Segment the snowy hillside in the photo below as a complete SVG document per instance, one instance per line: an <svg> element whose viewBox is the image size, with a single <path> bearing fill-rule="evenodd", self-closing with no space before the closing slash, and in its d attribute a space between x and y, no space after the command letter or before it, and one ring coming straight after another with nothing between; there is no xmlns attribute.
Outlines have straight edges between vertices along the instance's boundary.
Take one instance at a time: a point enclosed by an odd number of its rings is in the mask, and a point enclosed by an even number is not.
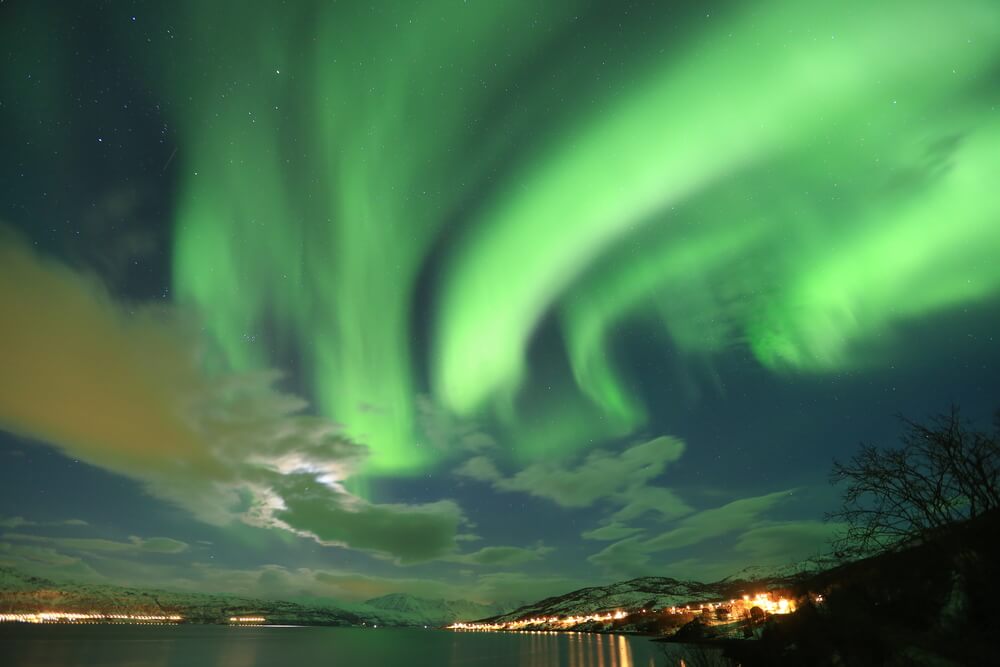
<svg viewBox="0 0 1000 667"><path fill-rule="evenodd" d="M514 611L462 600L434 600L403 594L390 594L355 604L342 604L332 600L318 598L295 602L216 594L204 594L92 584L58 583L0 566L0 612L64 611L69 612L180 614L187 622L222 623L231 616L263 616L270 623L325 625L444 626L455 622L488 619L503 622L536 617L560 617L599 614L617 611L634 612L737 597L788 584L790 577L749 568L719 582L708 584L662 577L645 577L603 586L585 588L518 607Z"/></svg>
<svg viewBox="0 0 1000 667"><path fill-rule="evenodd" d="M357 604L342 604L330 599L317 598L295 602L218 594L187 593L152 589L142 589L96 584L64 583L28 575L7 567L0 567L0 613L20 612L57 611L81 613L117 613L180 614L187 622L208 623L223 623L231 616L264 616L269 623L323 625L442 626L464 618L476 618L492 615L507 610L462 600L433 600L402 594L387 595Z"/></svg>
<svg viewBox="0 0 1000 667"><path fill-rule="evenodd" d="M589 587L558 596L554 596L501 615L496 619L504 621L527 617L546 616L566 616L598 613L623 609L658 608L716 596L716 591L708 585L697 582L679 581L671 578L645 577L604 586Z"/></svg>
<svg viewBox="0 0 1000 667"><path fill-rule="evenodd" d="M224 595L185 593L152 589L142 589L96 584L57 583L49 580L20 573L13 569L0 567L0 612L58 611L84 613L119 613L180 614L189 622L215 623L224 622L231 616L262 615L272 623L335 625L353 625L379 621L333 606L307 606L289 602Z"/></svg>
<svg viewBox="0 0 1000 667"><path fill-rule="evenodd" d="M833 566L833 562L812 559L778 566L748 566L722 580L723 582L742 581L752 582L756 581L787 580L801 578Z"/></svg>
<svg viewBox="0 0 1000 667"><path fill-rule="evenodd" d="M405 594L390 594L366 601L365 606L371 609L373 614L382 618L386 624L399 625L421 625L438 626L447 625L463 619L484 617L500 613L502 609L463 600L436 600L417 597Z"/></svg>
<svg viewBox="0 0 1000 667"><path fill-rule="evenodd" d="M643 577L604 586L585 588L562 595L544 599L490 619L501 622L540 617L563 617L596 614L618 611L633 612L643 609L652 610L698 602L728 599L785 585L790 581L786 578L732 578L709 584L692 581L684 581L663 577Z"/></svg>

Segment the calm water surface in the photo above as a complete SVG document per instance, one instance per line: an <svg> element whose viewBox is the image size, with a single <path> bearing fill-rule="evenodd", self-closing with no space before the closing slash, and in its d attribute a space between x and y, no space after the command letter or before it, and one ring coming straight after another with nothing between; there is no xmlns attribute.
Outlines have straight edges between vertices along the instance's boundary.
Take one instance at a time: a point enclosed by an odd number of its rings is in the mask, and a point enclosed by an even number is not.
<svg viewBox="0 0 1000 667"><path fill-rule="evenodd" d="M49 626L0 626L0 665L7 667L51 667L78 666L127 667L296 667L300 665L400 666L419 667L470 665L486 667L657 667L678 664L678 660L665 657L661 644L651 643L647 638L611 635L536 633L465 633L436 630L327 628L315 627L137 626Z"/></svg>

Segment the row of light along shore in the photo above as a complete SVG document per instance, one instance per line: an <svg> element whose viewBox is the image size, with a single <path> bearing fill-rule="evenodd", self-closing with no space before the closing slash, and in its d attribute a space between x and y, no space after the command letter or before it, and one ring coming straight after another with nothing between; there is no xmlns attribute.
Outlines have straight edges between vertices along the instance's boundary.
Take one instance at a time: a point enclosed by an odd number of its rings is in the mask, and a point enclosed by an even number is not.
<svg viewBox="0 0 1000 667"><path fill-rule="evenodd" d="M99 623L122 624L174 624L183 622L184 618L177 614L88 613L47 611L45 612L6 613L0 613L0 623L6 622L25 623L61 623L76 624ZM231 624L262 624L266 622L266 618L262 616L232 616L226 620Z"/></svg>
<svg viewBox="0 0 1000 667"><path fill-rule="evenodd" d="M494 631L517 630L542 627L569 627L591 622L606 622L624 619L631 614L621 610L587 615L573 615L564 617L554 616L525 618L502 622L473 623L457 622L447 627L456 630L477 630ZM630 613L696 614L706 609L713 610L723 608L729 613L744 611L757 607L767 614L787 614L795 611L796 606L794 601L780 597L776 599L766 593L761 593L754 596L745 595L741 598L718 602L690 605L665 607L659 611L642 609ZM822 602L822 597L818 597L817 602Z"/></svg>

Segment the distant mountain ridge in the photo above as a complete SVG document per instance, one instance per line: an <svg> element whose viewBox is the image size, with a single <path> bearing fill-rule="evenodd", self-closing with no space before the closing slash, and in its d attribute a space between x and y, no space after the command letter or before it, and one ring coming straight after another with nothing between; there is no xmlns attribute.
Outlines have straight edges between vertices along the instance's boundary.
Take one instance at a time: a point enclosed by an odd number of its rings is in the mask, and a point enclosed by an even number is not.
<svg viewBox="0 0 1000 667"><path fill-rule="evenodd" d="M380 620L335 606L304 605L292 602L217 594L188 593L155 589L142 589L111 585L55 582L44 578L28 575L7 567L0 567L0 612L50 611L116 613L147 613L151 614L174 613L182 615L186 621L204 623L218 623L236 615L263 615L272 623L322 625L359 625Z"/></svg>
<svg viewBox="0 0 1000 667"><path fill-rule="evenodd" d="M442 626L466 618L475 618L499 613L508 609L461 600L434 600L403 594L389 594L358 604L343 604L333 600L313 599L295 602L224 594L191 593L110 585L57 582L0 566L0 612L17 612L55 610L72 612L180 614L189 622L210 623L225 622L230 616L262 615L272 623L316 625Z"/></svg>
<svg viewBox="0 0 1000 667"><path fill-rule="evenodd" d="M464 600L438 600L397 593L382 596L368 600L363 604L378 611L380 616L388 622L397 621L392 624L420 624L438 626L451 624L456 621L471 618L478 618L500 613L505 610L499 607L481 604Z"/></svg>
<svg viewBox="0 0 1000 667"><path fill-rule="evenodd" d="M190 622L221 623L231 616L258 615L266 617L270 623L321 625L445 626L458 621L508 621L541 616L576 616L622 610L656 609L702 601L717 600L788 585L803 575L802 568L747 568L726 579L710 584L663 577L643 577L602 586L587 587L520 606L514 609L462 600L437 600L399 593L372 598L360 604L341 603L331 599L310 599L297 602L222 594L191 593L100 584L60 583L23 573L7 567L0 567L0 613L49 610L112 613L177 613Z"/></svg>

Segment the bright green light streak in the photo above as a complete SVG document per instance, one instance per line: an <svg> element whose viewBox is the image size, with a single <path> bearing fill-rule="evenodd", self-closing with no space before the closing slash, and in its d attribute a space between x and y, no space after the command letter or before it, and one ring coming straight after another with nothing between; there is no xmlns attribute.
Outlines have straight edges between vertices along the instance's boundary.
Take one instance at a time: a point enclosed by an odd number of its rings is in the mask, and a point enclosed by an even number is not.
<svg viewBox="0 0 1000 667"><path fill-rule="evenodd" d="M660 210L720 181L729 173L808 142L825 132L840 134L839 124L857 120L864 108L875 105L885 108L897 93L917 102L944 96L967 81L953 71L974 72L986 66L995 53L997 10L990 2L968 3L946 7L936 3L858 3L824 8L791 2L773 4L715 29L696 42L685 57L666 59L618 102L578 120L561 143L528 168L478 222L468 246L451 261L444 285L435 364L436 390L443 401L458 413L470 413L520 384L524 376L524 350L540 318L591 262L611 243ZM823 26L819 33L803 26Z"/></svg>
<svg viewBox="0 0 1000 667"><path fill-rule="evenodd" d="M291 9L249 4L237 14L217 3L198 3L190 20L199 32L194 54L208 61L176 73L173 87L191 101L183 125L186 141L179 154L185 169L175 243L175 287L180 299L196 305L228 364L237 369L288 365L283 350L296 349L322 413L343 424L348 434L371 448L370 472L401 473L419 471L439 456L415 430L412 325L414 288L429 248L464 189L456 183L475 183L485 165L462 147L475 140L469 118L485 112L494 88L546 34L546 24L566 9L490 2L474 8L443 1L426 3L390 3L378 8L302 3ZM511 27L532 26L518 31L520 51L509 48Z"/></svg>
<svg viewBox="0 0 1000 667"><path fill-rule="evenodd" d="M1000 245L1000 202L995 194L995 174L1000 173L1000 123L994 122L966 135L941 176L897 207L875 208L839 245L796 269L782 292L771 300L758 319L749 325L752 349L762 362L772 367L814 370L832 370L851 365L857 355L854 346L890 337L893 325L937 311L987 299L1000 291L1000 264L996 260Z"/></svg>
<svg viewBox="0 0 1000 667"><path fill-rule="evenodd" d="M975 179L993 169L987 106L971 108L969 95L994 70L1000 49L1000 7L985 0L943 5L936 2L835 3L772 2L737 15L714 17L661 55L632 53L607 96L532 82L538 94L510 94L527 72L557 70L567 42L550 59L546 40L573 25L574 7L492 2L475 8L443 1L370 7L299 4L294 11L250 4L240 16L211 2L193 9L190 64L174 73L172 87L181 99L182 183L175 243L174 279L177 295L202 313L210 338L233 369L300 366L322 411L372 449L371 473L417 472L445 456L425 443L416 426L414 323L423 317L415 292L429 258L442 259L430 353L431 387L442 404L462 416L490 407L520 452L558 452L606 437L624 436L646 420L646 406L608 355L616 326L630 318L656 316L682 353L705 356L744 343L772 369L825 370L858 362L860 346L886 335L895 323L991 296L1000 288L983 258L998 247L987 188ZM905 152L950 132L966 133L950 171L907 193L879 189L906 161ZM527 382L526 353L541 319L554 310L563 334L571 377L556 378L550 391ZM537 136L521 130L549 114L556 116L542 140L506 147L511 138ZM497 100L512 100L511 108L496 112Z"/></svg>

